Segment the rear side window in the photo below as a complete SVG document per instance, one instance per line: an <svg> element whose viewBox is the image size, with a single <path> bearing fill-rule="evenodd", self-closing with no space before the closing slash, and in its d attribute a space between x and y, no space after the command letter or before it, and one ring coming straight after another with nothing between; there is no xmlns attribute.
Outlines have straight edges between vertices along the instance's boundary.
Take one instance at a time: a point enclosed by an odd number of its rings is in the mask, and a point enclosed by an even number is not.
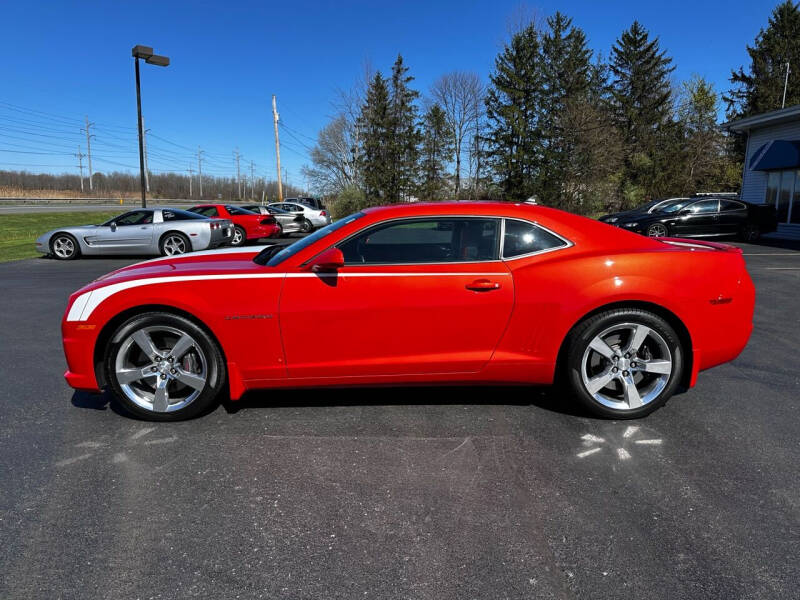
<svg viewBox="0 0 800 600"><path fill-rule="evenodd" d="M254 214L254 212L245 208L236 207L234 206L226 205L225 207L228 212L232 215L247 215Z"/></svg>
<svg viewBox="0 0 800 600"><path fill-rule="evenodd" d="M503 258L511 258L533 253L567 246L568 242L530 222L506 219L505 224L505 230L503 246Z"/></svg>
<svg viewBox="0 0 800 600"><path fill-rule="evenodd" d="M733 211L745 209L745 207L742 203L730 200L720 200L720 212L726 212Z"/></svg>
<svg viewBox="0 0 800 600"><path fill-rule="evenodd" d="M192 220L203 219L204 217L200 215L186 211L182 210L174 209L163 209L162 212L162 217L164 221L187 220Z"/></svg>
<svg viewBox="0 0 800 600"><path fill-rule="evenodd" d="M414 264L498 260L499 219L489 218L465 218L445 217L396 221L373 228L352 238L339 246L344 255L346 264Z"/></svg>

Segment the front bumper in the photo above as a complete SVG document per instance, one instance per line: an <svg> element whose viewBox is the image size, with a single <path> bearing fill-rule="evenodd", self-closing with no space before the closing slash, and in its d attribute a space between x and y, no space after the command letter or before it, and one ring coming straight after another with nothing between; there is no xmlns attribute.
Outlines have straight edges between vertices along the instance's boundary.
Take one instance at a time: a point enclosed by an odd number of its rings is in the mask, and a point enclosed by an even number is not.
<svg viewBox="0 0 800 600"><path fill-rule="evenodd" d="M83 322L71 322L63 321L62 326L63 345L67 366L64 376L69 386L75 389L94 392L100 391L95 371L94 358L94 349L98 333L96 325Z"/></svg>

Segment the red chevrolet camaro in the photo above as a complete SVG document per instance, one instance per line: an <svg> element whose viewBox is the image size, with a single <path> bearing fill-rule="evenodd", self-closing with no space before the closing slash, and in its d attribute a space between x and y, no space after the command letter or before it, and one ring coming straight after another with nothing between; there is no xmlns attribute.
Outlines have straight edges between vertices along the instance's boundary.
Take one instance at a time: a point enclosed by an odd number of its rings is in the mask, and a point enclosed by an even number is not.
<svg viewBox="0 0 800 600"><path fill-rule="evenodd" d="M207 217L226 219L234 222L234 230L230 244L234 246L242 246L249 240L255 240L263 238L280 237L282 233L282 229L273 216L259 214L236 206L220 204L204 204L193 207L189 210Z"/></svg>
<svg viewBox="0 0 800 600"><path fill-rule="evenodd" d="M746 345L752 326L755 292L739 249L727 245L672 239L652 239L565 212L526 204L482 202L399 205L368 209L338 221L286 247L270 246L258 253L245 250L211 251L158 259L126 267L94 281L71 296L62 324L68 368L65 379L75 388L96 391L107 387L130 413L154 420L177 420L205 412L225 390L234 401L247 390L259 388L429 383L550 384L559 380L592 412L609 418L640 418L664 403L678 387L693 387L699 371L734 359Z"/></svg>

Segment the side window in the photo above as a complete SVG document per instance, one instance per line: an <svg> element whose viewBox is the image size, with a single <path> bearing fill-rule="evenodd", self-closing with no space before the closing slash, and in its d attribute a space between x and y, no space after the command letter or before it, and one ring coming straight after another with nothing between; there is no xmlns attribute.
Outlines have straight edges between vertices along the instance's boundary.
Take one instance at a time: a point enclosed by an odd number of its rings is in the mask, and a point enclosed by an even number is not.
<svg viewBox="0 0 800 600"><path fill-rule="evenodd" d="M721 204L720 211L723 212L727 212L741 210L745 209L744 205L738 202L729 200L721 200L720 203Z"/></svg>
<svg viewBox="0 0 800 600"><path fill-rule="evenodd" d="M248 215L253 214L253 211L238 207L226 205L225 207L228 212L232 215Z"/></svg>
<svg viewBox="0 0 800 600"><path fill-rule="evenodd" d="M119 226L147 224L152 223L153 219L153 213L150 211L132 211L116 219L115 223Z"/></svg>
<svg viewBox="0 0 800 600"><path fill-rule="evenodd" d="M564 240L533 224L525 221L506 219L503 252L503 258L509 258L556 248L563 247L569 245Z"/></svg>
<svg viewBox="0 0 800 600"><path fill-rule="evenodd" d="M714 199L712 200L705 200L697 202L693 204L688 207L690 211L694 214L703 214L714 213L719 211L719 200Z"/></svg>
<svg viewBox="0 0 800 600"><path fill-rule="evenodd" d="M398 221L371 229L347 241L339 246L344 255L346 264L411 264L449 262L468 262L494 260L498 259L499 219L489 218L436 218Z"/></svg>

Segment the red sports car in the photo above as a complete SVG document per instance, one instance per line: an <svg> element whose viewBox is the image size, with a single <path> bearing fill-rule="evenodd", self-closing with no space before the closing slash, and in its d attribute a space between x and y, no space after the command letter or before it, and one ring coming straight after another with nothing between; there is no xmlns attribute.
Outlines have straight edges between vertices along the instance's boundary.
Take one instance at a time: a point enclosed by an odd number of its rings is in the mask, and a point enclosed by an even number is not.
<svg viewBox="0 0 800 600"><path fill-rule="evenodd" d="M593 413L610 418L640 418L663 404L679 386L692 387L699 371L734 359L745 346L752 329L754 290L739 249L722 244L671 239L652 239L558 210L524 204L483 202L398 205L368 209L338 221L286 247L272 246L260 251L211 251L159 259L126 267L94 281L71 296L62 325L70 386L95 391L108 387L127 411L152 420L177 420L205 412L225 389L235 401L248 389L277 387L465 383L564 384Z"/></svg>
<svg viewBox="0 0 800 600"><path fill-rule="evenodd" d="M242 246L249 240L255 240L263 238L280 237L282 233L282 229L273 216L259 214L237 206L217 204L196 205L189 210L207 217L226 219L234 222L234 230L230 245L235 246Z"/></svg>

